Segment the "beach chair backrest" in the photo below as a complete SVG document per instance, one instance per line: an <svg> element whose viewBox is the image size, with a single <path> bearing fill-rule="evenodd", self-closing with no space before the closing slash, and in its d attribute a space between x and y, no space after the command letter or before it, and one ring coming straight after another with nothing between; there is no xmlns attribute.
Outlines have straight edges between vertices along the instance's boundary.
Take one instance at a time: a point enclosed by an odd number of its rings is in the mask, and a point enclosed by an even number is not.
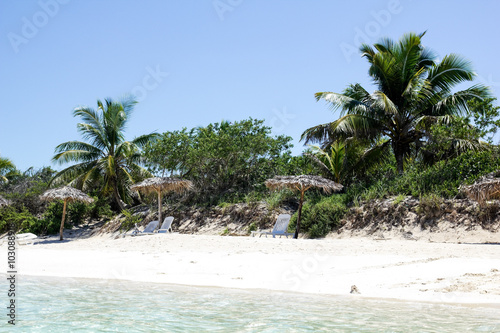
<svg viewBox="0 0 500 333"><path fill-rule="evenodd" d="M150 222L144 230L143 232L145 233L149 233L154 232L154 231L157 227L159 223L159 221L153 221L151 222Z"/></svg>
<svg viewBox="0 0 500 333"><path fill-rule="evenodd" d="M160 229L161 230L168 230L171 226L172 223L174 219L175 218L171 216L167 216L169 217L166 217Z"/></svg>
<svg viewBox="0 0 500 333"><path fill-rule="evenodd" d="M272 231L273 234L279 234L286 233L291 216L288 214L282 214L278 216L278 217L274 227Z"/></svg>

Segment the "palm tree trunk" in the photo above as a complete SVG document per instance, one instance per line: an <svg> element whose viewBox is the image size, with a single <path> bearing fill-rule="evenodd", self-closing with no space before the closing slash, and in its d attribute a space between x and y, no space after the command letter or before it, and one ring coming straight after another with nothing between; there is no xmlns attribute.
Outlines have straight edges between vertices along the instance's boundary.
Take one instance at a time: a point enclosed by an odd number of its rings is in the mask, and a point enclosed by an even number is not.
<svg viewBox="0 0 500 333"><path fill-rule="evenodd" d="M396 161L396 165L398 174L402 174L404 171L404 156L405 150L400 142L392 140L392 147L393 151Z"/></svg>
<svg viewBox="0 0 500 333"><path fill-rule="evenodd" d="M116 182L114 182L113 187L113 192L115 200L121 211L125 209L125 207L122 200L121 199L120 195L119 195L117 187Z"/></svg>
<svg viewBox="0 0 500 333"><path fill-rule="evenodd" d="M300 228L300 224L301 214L303 204L304 196L304 191L301 191L301 195L299 203L298 213L296 229L295 233L293 238L296 239L298 238L298 236Z"/></svg>
<svg viewBox="0 0 500 333"><path fill-rule="evenodd" d="M65 200L64 201L63 208L63 212L62 217L60 229L60 241L64 240L63 239L63 232L65 219L67 203L67 199Z"/></svg>
<svg viewBox="0 0 500 333"><path fill-rule="evenodd" d="M404 161L403 154L399 153L400 154L395 154L397 170L398 174L402 174L404 171Z"/></svg>

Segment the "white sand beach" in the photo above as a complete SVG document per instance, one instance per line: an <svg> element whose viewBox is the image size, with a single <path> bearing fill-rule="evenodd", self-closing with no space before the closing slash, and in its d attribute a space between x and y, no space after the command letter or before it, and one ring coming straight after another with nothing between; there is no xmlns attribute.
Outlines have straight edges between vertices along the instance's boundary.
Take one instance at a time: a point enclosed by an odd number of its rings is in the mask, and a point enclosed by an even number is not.
<svg viewBox="0 0 500 333"><path fill-rule="evenodd" d="M449 303L470 303L500 305L500 245L483 244L432 243L424 241L400 240L375 240L367 238L334 239L330 238L320 240L214 236L206 235L158 234L154 235L113 239L110 235L64 241L46 240L34 245L20 246L17 253L18 272L22 275L129 280L147 282L249 289L253 288L294 292L369 297ZM0 248L5 259L7 250L5 242ZM350 294L353 284L361 294ZM2 273L6 273L6 265L2 265Z"/></svg>

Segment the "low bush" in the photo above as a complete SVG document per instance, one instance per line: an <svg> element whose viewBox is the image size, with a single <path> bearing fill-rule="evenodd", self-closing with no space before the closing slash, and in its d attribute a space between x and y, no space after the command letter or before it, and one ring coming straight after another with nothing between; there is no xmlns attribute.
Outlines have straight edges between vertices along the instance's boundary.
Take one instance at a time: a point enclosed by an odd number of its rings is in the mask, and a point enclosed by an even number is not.
<svg viewBox="0 0 500 333"><path fill-rule="evenodd" d="M265 201L269 210L273 210L279 207L284 205L288 205L292 202L296 202L297 200L297 195L292 192L293 191L287 190L284 190L280 191L272 192L266 197Z"/></svg>
<svg viewBox="0 0 500 333"><path fill-rule="evenodd" d="M11 206L7 206L0 209L0 232L3 233L7 232L11 230L11 223L15 224L14 225L14 232L31 232L29 226L39 220L31 214L24 206L21 211L17 211L17 209Z"/></svg>
<svg viewBox="0 0 500 333"><path fill-rule="evenodd" d="M122 222L120 228L121 231L127 231L131 229L137 222L137 224L141 222L143 217L138 214L133 214L133 212L129 210L123 210L122 213L125 217Z"/></svg>
<svg viewBox="0 0 500 333"><path fill-rule="evenodd" d="M384 175L379 177L367 179L349 184L345 189L350 201L381 199L391 196L397 196L401 195L406 196L420 197L434 194L443 198L454 198L460 195L458 188L463 184L470 184L483 175L494 171L500 169L500 157L497 151L493 150L494 151L472 152L465 153L453 159L440 161L431 166L418 162L413 162L407 165L405 172L400 175L388 169Z"/></svg>
<svg viewBox="0 0 500 333"><path fill-rule="evenodd" d="M316 238L323 237L340 226L340 221L341 219L347 211L347 207L345 203L346 196L344 195L334 194L334 195L323 197L318 202L308 201L303 205L302 212L300 229L301 233L307 233L310 238ZM289 232L293 232L296 228L297 218L297 212L292 217L289 227Z"/></svg>

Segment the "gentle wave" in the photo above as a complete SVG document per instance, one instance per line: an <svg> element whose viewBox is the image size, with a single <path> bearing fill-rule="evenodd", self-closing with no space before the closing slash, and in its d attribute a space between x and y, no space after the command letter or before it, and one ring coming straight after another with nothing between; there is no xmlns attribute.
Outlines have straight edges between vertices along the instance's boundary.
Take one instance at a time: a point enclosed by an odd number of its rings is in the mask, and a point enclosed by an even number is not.
<svg viewBox="0 0 500 333"><path fill-rule="evenodd" d="M180 286L112 280L28 277L18 275L17 288L16 330L34 332L271 332L467 332L500 332L500 310L496 308L371 300L350 297L324 296L275 292ZM0 332L10 328L6 321L0 324ZM1 282L0 290L7 290L6 284ZM4 292L4 303L8 301Z"/></svg>

